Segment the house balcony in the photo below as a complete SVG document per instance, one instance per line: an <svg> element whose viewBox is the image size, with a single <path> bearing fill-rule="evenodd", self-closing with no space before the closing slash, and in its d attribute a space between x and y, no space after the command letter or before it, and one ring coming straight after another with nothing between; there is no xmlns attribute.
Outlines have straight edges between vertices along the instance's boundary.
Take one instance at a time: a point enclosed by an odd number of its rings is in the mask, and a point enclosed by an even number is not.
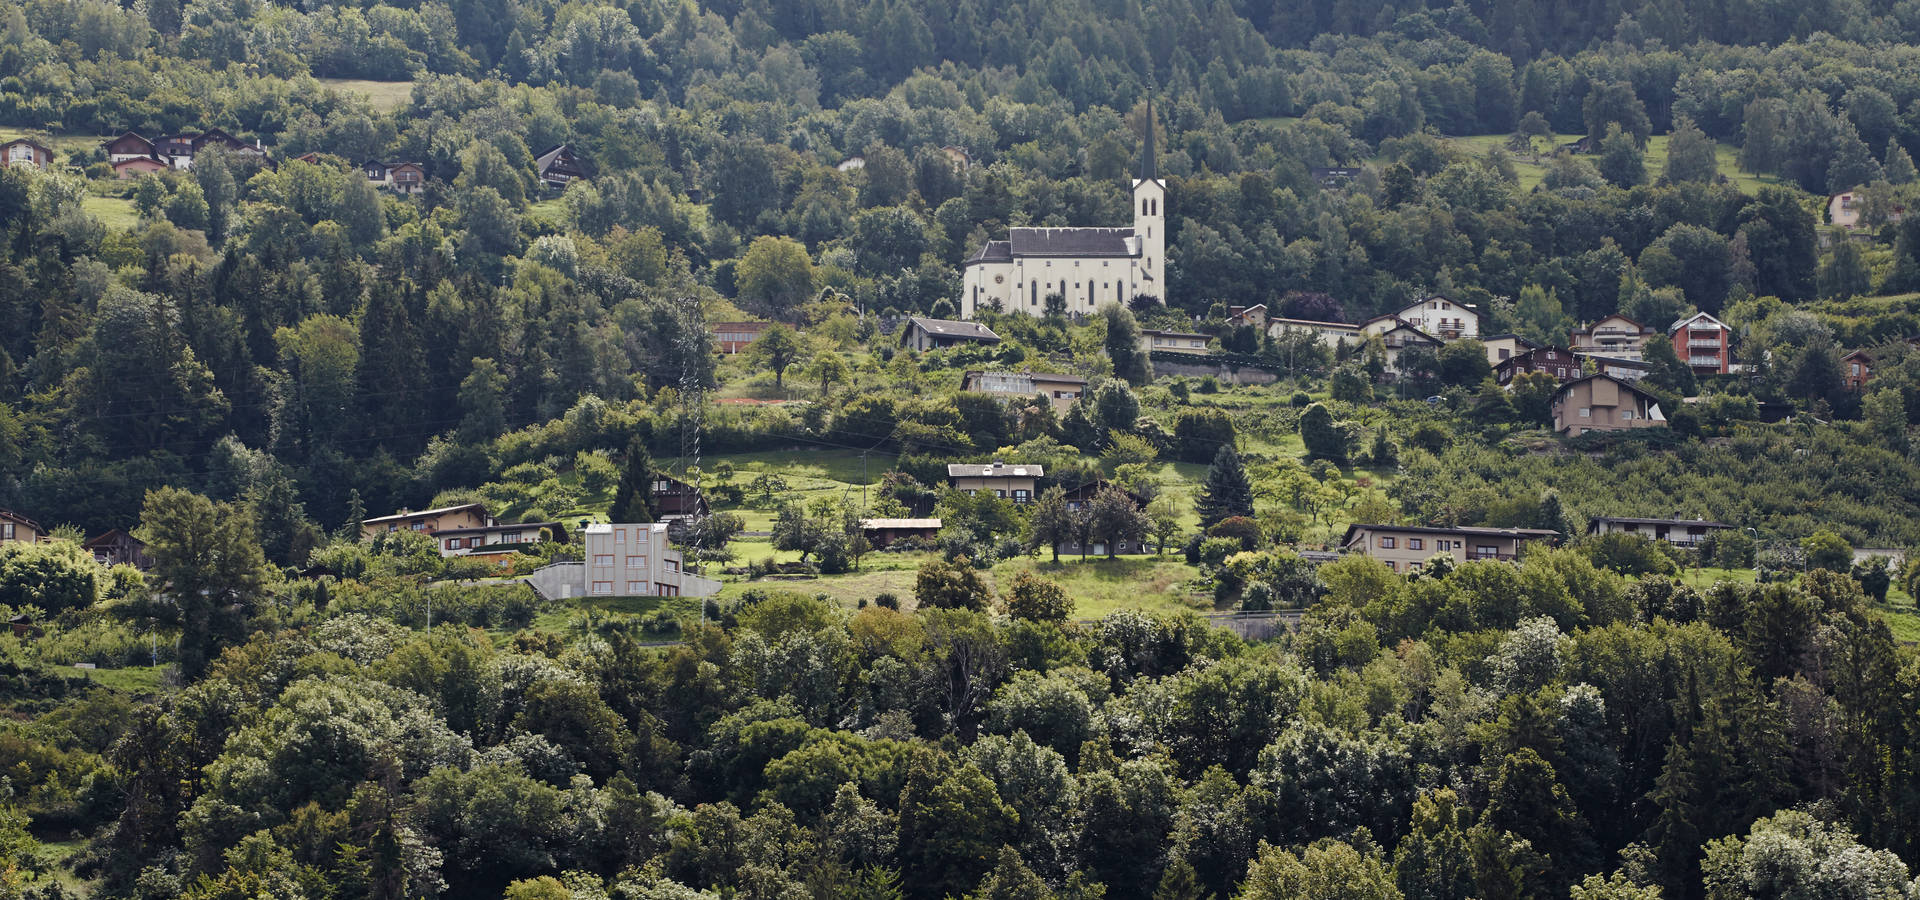
<svg viewBox="0 0 1920 900"><path fill-rule="evenodd" d="M1716 356L1690 356L1688 360L1688 365L1697 368L1718 368L1721 364L1721 359Z"/></svg>
<svg viewBox="0 0 1920 900"><path fill-rule="evenodd" d="M1718 350L1722 345L1722 341L1717 338L1694 338L1687 341L1687 347L1690 349L1699 349L1703 348Z"/></svg>

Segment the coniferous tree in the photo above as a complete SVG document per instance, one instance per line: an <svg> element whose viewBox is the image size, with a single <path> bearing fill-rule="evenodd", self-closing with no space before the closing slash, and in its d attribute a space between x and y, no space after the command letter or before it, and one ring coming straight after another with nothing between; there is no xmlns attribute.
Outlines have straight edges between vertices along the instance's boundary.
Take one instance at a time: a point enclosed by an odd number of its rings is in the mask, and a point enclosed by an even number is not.
<svg viewBox="0 0 1920 900"><path fill-rule="evenodd" d="M1140 346L1141 334L1138 324L1132 312L1116 304L1103 307L1101 313L1106 323L1105 350L1113 362L1115 376L1137 386L1151 380L1151 364L1146 353Z"/></svg>
<svg viewBox="0 0 1920 900"><path fill-rule="evenodd" d="M1309 458L1343 462L1347 457L1348 435L1333 420L1331 413L1324 405L1316 403L1307 408L1300 418L1298 428Z"/></svg>
<svg viewBox="0 0 1920 900"><path fill-rule="evenodd" d="M609 516L612 521L624 523L650 523L654 521L653 508L653 461L643 441L636 437L629 441L623 470L616 488Z"/></svg>
<svg viewBox="0 0 1920 900"><path fill-rule="evenodd" d="M1224 519L1236 516L1253 517L1254 513L1254 501L1252 489L1237 452L1228 445L1218 451L1196 504L1203 528L1210 527Z"/></svg>
<svg viewBox="0 0 1920 900"><path fill-rule="evenodd" d="M1897 138L1889 138L1883 163L1884 176L1887 182L1896 185L1908 184L1916 180L1916 168L1912 157L1898 142Z"/></svg>

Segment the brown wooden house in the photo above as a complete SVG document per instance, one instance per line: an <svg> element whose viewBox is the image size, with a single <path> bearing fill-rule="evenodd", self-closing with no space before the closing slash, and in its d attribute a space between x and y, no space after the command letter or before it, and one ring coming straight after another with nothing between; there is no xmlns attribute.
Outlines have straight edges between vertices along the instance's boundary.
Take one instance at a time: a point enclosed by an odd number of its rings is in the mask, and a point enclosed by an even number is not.
<svg viewBox="0 0 1920 900"><path fill-rule="evenodd" d="M48 170L53 164L53 152L51 148L27 138L19 138L0 145L0 167L31 167Z"/></svg>
<svg viewBox="0 0 1920 900"><path fill-rule="evenodd" d="M942 520L938 518L870 518L861 520L862 530L872 548L884 550L896 542L909 539L931 541L935 539L942 525Z"/></svg>
<svg viewBox="0 0 1920 900"><path fill-rule="evenodd" d="M1494 367L1494 375L1497 383L1504 386L1509 384L1521 373L1542 372L1553 376L1562 383L1582 377L1584 373L1581 359L1568 349L1556 347L1543 347L1526 351L1502 361Z"/></svg>
<svg viewBox="0 0 1920 900"><path fill-rule="evenodd" d="M558 191L564 190L573 180L590 177L590 173L584 161L566 143L543 152L536 157L536 165L540 181L549 188Z"/></svg>
<svg viewBox="0 0 1920 900"><path fill-rule="evenodd" d="M102 566L129 565L142 571L150 569L152 564L146 552L146 546L144 542L119 529L112 529L83 543L82 548L90 553Z"/></svg>

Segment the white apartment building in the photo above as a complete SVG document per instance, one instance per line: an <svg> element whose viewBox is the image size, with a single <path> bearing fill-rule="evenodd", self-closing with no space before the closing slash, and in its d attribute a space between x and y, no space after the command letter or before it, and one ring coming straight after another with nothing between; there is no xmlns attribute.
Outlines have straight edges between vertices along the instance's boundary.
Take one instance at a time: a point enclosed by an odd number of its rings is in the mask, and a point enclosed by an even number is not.
<svg viewBox="0 0 1920 900"><path fill-rule="evenodd" d="M536 590L550 599L580 596L681 596L704 597L719 593L721 583L685 571L682 553L669 545L666 523L597 523L586 525L584 555L582 561L557 563L540 569L528 578Z"/></svg>

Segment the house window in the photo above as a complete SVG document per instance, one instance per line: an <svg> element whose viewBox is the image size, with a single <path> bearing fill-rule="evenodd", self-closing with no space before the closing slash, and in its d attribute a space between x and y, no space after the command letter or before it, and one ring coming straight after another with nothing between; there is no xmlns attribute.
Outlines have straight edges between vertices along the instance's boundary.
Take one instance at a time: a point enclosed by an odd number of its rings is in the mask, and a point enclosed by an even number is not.
<svg viewBox="0 0 1920 900"><path fill-rule="evenodd" d="M619 544L624 544L626 541L626 529L621 528L619 529L615 529L616 543Z"/></svg>
<svg viewBox="0 0 1920 900"><path fill-rule="evenodd" d="M626 584L626 594L629 596L643 596L645 593L645 587L646 583L642 581L628 581Z"/></svg>
<svg viewBox="0 0 1920 900"><path fill-rule="evenodd" d="M591 593L595 595L612 595L614 590L614 583L611 581L594 581L591 587Z"/></svg>
<svg viewBox="0 0 1920 900"><path fill-rule="evenodd" d="M1590 418L1591 416L1590 408L1584 407L1579 409L1578 413L1579 417L1586 418Z"/></svg>
<svg viewBox="0 0 1920 900"><path fill-rule="evenodd" d="M1379 539L1379 546L1383 549L1392 549L1396 547L1396 539L1392 537L1383 537Z"/></svg>
<svg viewBox="0 0 1920 900"><path fill-rule="evenodd" d="M1003 489L995 489L994 494L995 492L996 497L1004 499L1006 496L1006 491Z"/></svg>
<svg viewBox="0 0 1920 900"><path fill-rule="evenodd" d="M667 559L663 561L667 572L676 573L681 572L681 564L679 560L673 559Z"/></svg>
<svg viewBox="0 0 1920 900"><path fill-rule="evenodd" d="M412 530L419 531L423 531L427 530L427 524L424 522L416 522L411 525Z"/></svg>
<svg viewBox="0 0 1920 900"><path fill-rule="evenodd" d="M680 590L677 585L666 583L656 583L655 588L655 595L663 597L676 597L680 595Z"/></svg>
<svg viewBox="0 0 1920 900"><path fill-rule="evenodd" d="M649 543L650 537L650 529L636 529L635 538L635 543L640 544L644 544Z"/></svg>
<svg viewBox="0 0 1920 900"><path fill-rule="evenodd" d="M1023 489L1017 489L1013 492L1014 500L1018 503L1025 503L1029 501L1031 491Z"/></svg>
<svg viewBox="0 0 1920 900"><path fill-rule="evenodd" d="M448 549L460 549L463 545L463 540L459 538L454 538L450 539L447 539L445 544Z"/></svg>
<svg viewBox="0 0 1920 900"><path fill-rule="evenodd" d="M1397 566L1395 562L1388 560L1386 564L1390 571L1398 571Z"/></svg>
<svg viewBox="0 0 1920 900"><path fill-rule="evenodd" d="M629 569L642 569L647 568L647 557L638 555L630 555L626 557L626 567Z"/></svg>
<svg viewBox="0 0 1920 900"><path fill-rule="evenodd" d="M593 565L596 567L612 567L615 563L615 557L611 554L596 554L593 559Z"/></svg>
<svg viewBox="0 0 1920 900"><path fill-rule="evenodd" d="M1417 538L1410 538L1408 544L1408 549L1417 551L1424 549L1424 543L1423 539Z"/></svg>

